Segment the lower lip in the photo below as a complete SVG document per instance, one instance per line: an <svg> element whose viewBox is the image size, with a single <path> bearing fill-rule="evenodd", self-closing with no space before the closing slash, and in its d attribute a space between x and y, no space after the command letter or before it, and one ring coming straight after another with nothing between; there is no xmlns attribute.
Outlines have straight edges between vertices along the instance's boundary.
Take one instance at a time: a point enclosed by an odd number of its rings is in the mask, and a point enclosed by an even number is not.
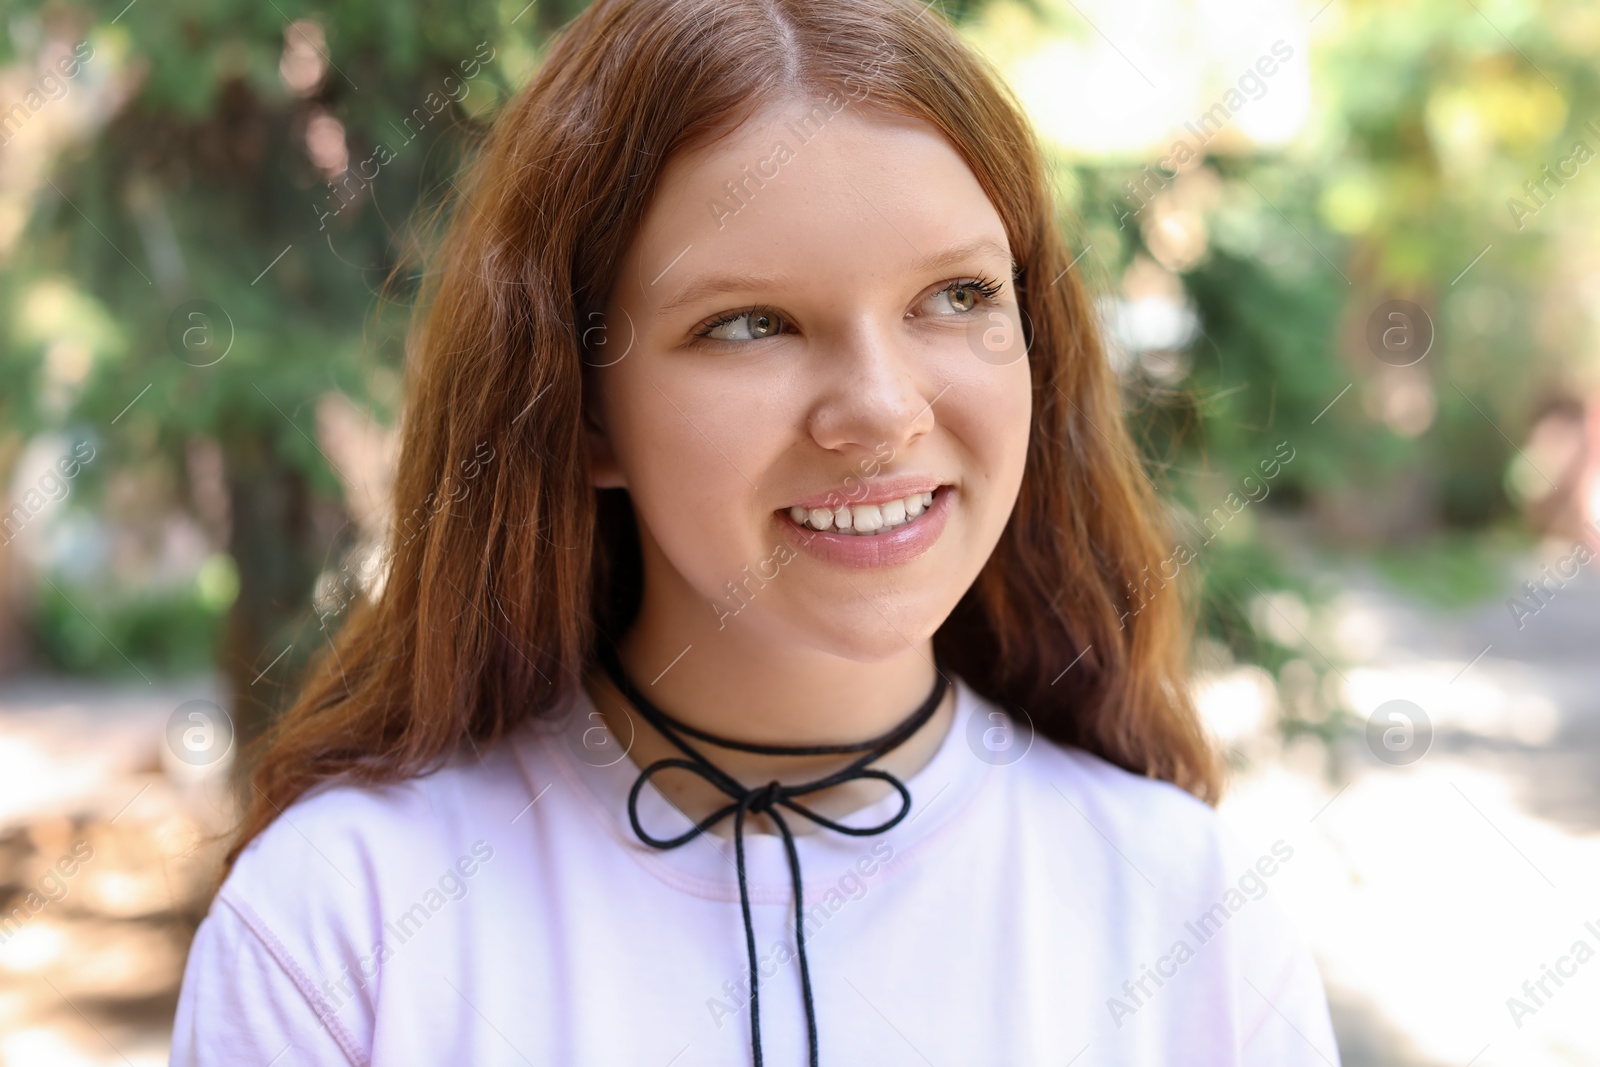
<svg viewBox="0 0 1600 1067"><path fill-rule="evenodd" d="M781 513L776 517L791 542L803 551L826 562L857 568L887 567L909 562L926 552L940 537L952 506L951 498L955 491L952 487L942 486L936 491L933 503L917 518L888 532L866 535L844 535L830 531L819 531L801 526Z"/></svg>

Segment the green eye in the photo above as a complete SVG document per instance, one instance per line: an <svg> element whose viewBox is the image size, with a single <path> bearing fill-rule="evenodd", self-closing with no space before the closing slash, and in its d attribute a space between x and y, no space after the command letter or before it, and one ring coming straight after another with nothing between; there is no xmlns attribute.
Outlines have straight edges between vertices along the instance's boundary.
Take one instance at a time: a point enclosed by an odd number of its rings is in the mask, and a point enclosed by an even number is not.
<svg viewBox="0 0 1600 1067"><path fill-rule="evenodd" d="M945 297L956 314L965 314L974 310L980 303L991 301L1002 289L1001 283L985 279L962 279L951 283L939 291L936 295Z"/></svg>
<svg viewBox="0 0 1600 1067"><path fill-rule="evenodd" d="M708 325L695 336L708 339L730 341L756 340L787 332L785 321L776 314L766 309L752 309L730 314Z"/></svg>

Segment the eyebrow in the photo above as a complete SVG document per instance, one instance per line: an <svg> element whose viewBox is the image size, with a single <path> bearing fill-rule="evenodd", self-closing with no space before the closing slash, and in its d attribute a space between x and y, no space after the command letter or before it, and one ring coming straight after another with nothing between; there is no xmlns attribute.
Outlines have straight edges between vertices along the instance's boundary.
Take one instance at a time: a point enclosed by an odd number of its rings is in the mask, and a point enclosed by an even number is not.
<svg viewBox="0 0 1600 1067"><path fill-rule="evenodd" d="M780 288L788 279L782 275L739 273L726 273L692 278L679 293L663 304L657 314L666 314L708 296L720 293ZM1013 277L1018 268L1006 244L986 235L955 244L937 253L918 256L907 265L911 273L926 273L946 268L982 255L994 256L1006 262Z"/></svg>

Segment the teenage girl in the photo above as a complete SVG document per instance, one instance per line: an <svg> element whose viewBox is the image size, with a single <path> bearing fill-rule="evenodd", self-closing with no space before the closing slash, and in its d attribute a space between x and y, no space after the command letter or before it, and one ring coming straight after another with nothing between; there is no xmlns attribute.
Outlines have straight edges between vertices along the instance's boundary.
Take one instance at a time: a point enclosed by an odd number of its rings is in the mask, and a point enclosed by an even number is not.
<svg viewBox="0 0 1600 1067"><path fill-rule="evenodd" d="M673 1065L1318 1065L1338 1063L1320 976L1269 888L1296 851L1291 839L1248 850L1229 843L1214 812L1221 770L1186 691L1189 614L1179 588L1147 581L1171 548L1119 410L1119 390L1060 226L1036 136L993 72L920 0L598 0L557 37L534 80L500 115L465 181L421 306L408 377L394 515L427 517L392 542L380 588L360 604L269 741L222 887L195 938L176 1015L174 1064Z"/></svg>

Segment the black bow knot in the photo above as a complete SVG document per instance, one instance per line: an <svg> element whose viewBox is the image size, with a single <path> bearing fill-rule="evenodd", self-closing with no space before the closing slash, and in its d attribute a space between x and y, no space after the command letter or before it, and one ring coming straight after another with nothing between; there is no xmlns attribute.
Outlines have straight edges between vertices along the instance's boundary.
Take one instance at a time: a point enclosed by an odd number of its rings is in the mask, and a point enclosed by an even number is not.
<svg viewBox="0 0 1600 1067"><path fill-rule="evenodd" d="M907 740L931 718L944 697L949 682L939 670L932 692L914 713L889 733L867 742L812 746L781 746L740 742L721 738L674 719L647 700L626 675L612 643L600 641L598 659L612 681L633 707L689 758L664 758L643 769L630 790L627 812L634 831L642 842L661 850L677 848L733 814L736 863L749 966L752 1050L754 1067L762 1067L756 947L745 868L743 831L746 814L767 814L777 826L787 851L795 910L797 949L807 1026L811 1067L818 1067L817 1029L805 945L800 864L792 833L779 807L787 808L824 827L852 836L880 835L898 824L909 812L913 802L909 789L895 775L865 766ZM649 778L671 767L696 773L731 799L684 833L669 839L658 839L645 831L638 818L637 799ZM776 780L750 789L720 769L678 736L680 732L724 748L761 754L806 755L865 753L845 768L813 781L787 786ZM902 805L896 814L876 826L851 827L820 815L792 799L850 781L869 778L885 780L900 794Z"/></svg>
<svg viewBox="0 0 1600 1067"><path fill-rule="evenodd" d="M746 807L747 813L758 814L771 811L779 800L784 798L784 791L780 781L774 780L764 787L747 793L748 801Z"/></svg>

